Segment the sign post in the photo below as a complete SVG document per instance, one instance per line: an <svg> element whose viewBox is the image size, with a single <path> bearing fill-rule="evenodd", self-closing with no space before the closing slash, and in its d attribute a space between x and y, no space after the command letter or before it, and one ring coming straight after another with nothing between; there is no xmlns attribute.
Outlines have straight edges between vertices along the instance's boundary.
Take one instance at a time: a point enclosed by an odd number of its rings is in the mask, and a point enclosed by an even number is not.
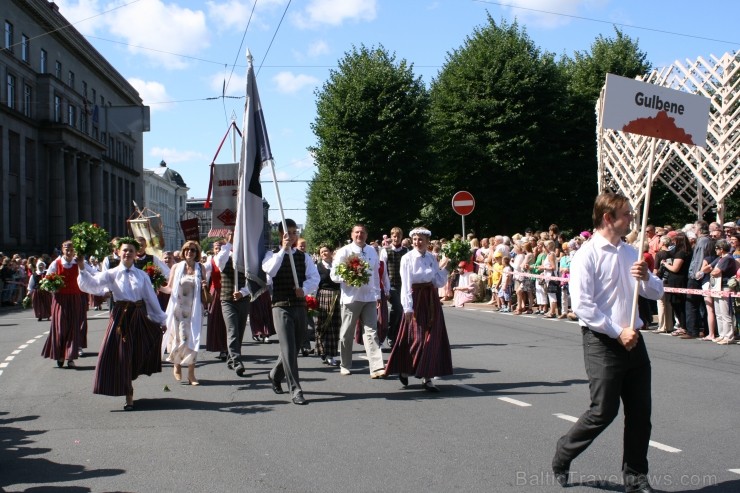
<svg viewBox="0 0 740 493"><path fill-rule="evenodd" d="M466 191L459 191L452 197L452 205L453 211L461 216L462 224L462 237L465 241L465 216L471 214L475 207L475 200L471 193Z"/></svg>

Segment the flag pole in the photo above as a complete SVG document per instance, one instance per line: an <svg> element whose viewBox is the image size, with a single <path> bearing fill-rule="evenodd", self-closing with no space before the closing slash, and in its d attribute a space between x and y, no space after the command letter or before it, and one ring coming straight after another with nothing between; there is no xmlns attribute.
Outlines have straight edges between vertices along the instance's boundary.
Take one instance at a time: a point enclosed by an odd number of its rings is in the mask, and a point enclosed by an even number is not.
<svg viewBox="0 0 740 493"><path fill-rule="evenodd" d="M270 167L273 179L279 209L281 217L282 227L284 234L287 234L288 229L286 224L284 211L278 186L276 174L274 164L274 162L271 158L270 163ZM294 281L294 285L296 288L300 287L299 284L295 265L295 261L291 252L288 256L290 261Z"/></svg>
<svg viewBox="0 0 740 493"><path fill-rule="evenodd" d="M651 148L647 176L646 190L644 198L643 211L641 222L641 226L638 243L638 262L644 259L643 253L649 208L653 178L654 158L655 156L657 137L651 137ZM635 329L639 296L639 285L640 281L636 279L634 289L632 310L630 320L630 327ZM645 321L648 323L651 321Z"/></svg>

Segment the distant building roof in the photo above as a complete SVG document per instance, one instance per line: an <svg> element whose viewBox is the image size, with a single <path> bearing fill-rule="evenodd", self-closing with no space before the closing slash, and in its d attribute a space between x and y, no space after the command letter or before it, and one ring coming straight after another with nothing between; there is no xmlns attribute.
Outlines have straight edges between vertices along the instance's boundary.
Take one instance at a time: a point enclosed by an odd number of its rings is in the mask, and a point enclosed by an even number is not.
<svg viewBox="0 0 740 493"><path fill-rule="evenodd" d="M187 188L187 186L182 177L179 173L167 167L166 162L162 160L159 167L149 170L165 179L169 180L175 183L180 187Z"/></svg>

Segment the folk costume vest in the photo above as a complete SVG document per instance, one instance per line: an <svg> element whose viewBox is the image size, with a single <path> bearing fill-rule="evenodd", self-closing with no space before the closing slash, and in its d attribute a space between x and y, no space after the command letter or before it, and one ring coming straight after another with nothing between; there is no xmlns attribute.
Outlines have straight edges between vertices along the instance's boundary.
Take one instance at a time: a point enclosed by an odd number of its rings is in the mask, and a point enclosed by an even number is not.
<svg viewBox="0 0 740 493"><path fill-rule="evenodd" d="M276 275L272 280L273 285L272 302L272 306L293 306L305 304L305 299L300 299L295 296L295 287L290 260L285 253L283 261ZM297 249L293 255L298 279L299 286L302 287L306 279L306 266L305 262L306 254ZM277 250L273 253L277 254L280 250Z"/></svg>
<svg viewBox="0 0 740 493"><path fill-rule="evenodd" d="M58 290L57 293L62 294L81 294L82 292L79 288L77 283L78 271L78 266L75 262L70 268L65 268L61 259L57 259L57 271L56 273L64 278L65 283L64 287Z"/></svg>
<svg viewBox="0 0 740 493"><path fill-rule="evenodd" d="M409 250L405 247L401 247L400 251L395 251L393 247L386 247L387 259L387 267L391 288L399 290L401 289L401 284L400 267L401 259Z"/></svg>
<svg viewBox="0 0 740 493"><path fill-rule="evenodd" d="M221 290L220 300L225 301L234 301L233 294L237 289L234 285L234 270L232 260L233 259L229 258L220 274ZM239 289L246 285L246 276L239 271L237 280ZM249 299L245 297L238 301L240 302Z"/></svg>

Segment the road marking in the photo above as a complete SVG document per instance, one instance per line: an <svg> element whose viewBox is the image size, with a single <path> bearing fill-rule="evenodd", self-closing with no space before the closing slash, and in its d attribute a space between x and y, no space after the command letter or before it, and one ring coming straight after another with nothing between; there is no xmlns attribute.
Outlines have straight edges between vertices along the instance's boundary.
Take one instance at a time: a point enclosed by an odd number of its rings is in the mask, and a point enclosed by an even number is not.
<svg viewBox="0 0 740 493"><path fill-rule="evenodd" d="M16 356L9 356L3 361L12 361L15 357Z"/></svg>
<svg viewBox="0 0 740 493"><path fill-rule="evenodd" d="M32 339L27 341L26 340L26 344L30 344L34 342L35 342L36 339Z"/></svg>
<svg viewBox="0 0 740 493"><path fill-rule="evenodd" d="M511 398L507 397L499 397L498 399L502 401L506 402L522 407L529 407L532 405L531 404Z"/></svg>
<svg viewBox="0 0 740 493"><path fill-rule="evenodd" d="M553 414L553 415L561 419L563 419L567 421L574 422L574 423L578 421L578 419L579 418L560 413Z"/></svg>
<svg viewBox="0 0 740 493"><path fill-rule="evenodd" d="M7 362L2 362L4 363L0 363L0 368L3 368L7 367L9 363Z"/></svg>
<svg viewBox="0 0 740 493"><path fill-rule="evenodd" d="M476 387L465 384L456 384L460 387L473 392L481 393L484 391L483 390Z"/></svg>
<svg viewBox="0 0 740 493"><path fill-rule="evenodd" d="M17 349L11 352L12 355L16 355L20 353L23 350L21 349Z"/></svg>
<svg viewBox="0 0 740 493"><path fill-rule="evenodd" d="M740 474L740 469L729 469L728 471L736 474Z"/></svg>
<svg viewBox="0 0 740 493"><path fill-rule="evenodd" d="M660 450L672 453L677 453L682 451L682 450L657 442L650 440L649 445ZM564 414L560 413L555 413L554 416L567 421L574 422L574 423L578 421L578 418Z"/></svg>
<svg viewBox="0 0 740 493"><path fill-rule="evenodd" d="M4 374L2 368L8 368L9 362L14 360L16 355L21 354L22 350L27 348L32 343L50 333L48 331L41 334L34 337L34 338L27 341L23 344L19 345L17 349L12 351L10 356L7 356L4 361L5 362L0 363L0 375Z"/></svg>
<svg viewBox="0 0 740 493"><path fill-rule="evenodd" d="M20 346L19 345L19 349L24 349L28 347L28 344L24 344Z"/></svg>
<svg viewBox="0 0 740 493"><path fill-rule="evenodd" d="M650 440L649 445L655 448L668 452L673 453L677 453L682 451L683 450L679 449L657 442Z"/></svg>

